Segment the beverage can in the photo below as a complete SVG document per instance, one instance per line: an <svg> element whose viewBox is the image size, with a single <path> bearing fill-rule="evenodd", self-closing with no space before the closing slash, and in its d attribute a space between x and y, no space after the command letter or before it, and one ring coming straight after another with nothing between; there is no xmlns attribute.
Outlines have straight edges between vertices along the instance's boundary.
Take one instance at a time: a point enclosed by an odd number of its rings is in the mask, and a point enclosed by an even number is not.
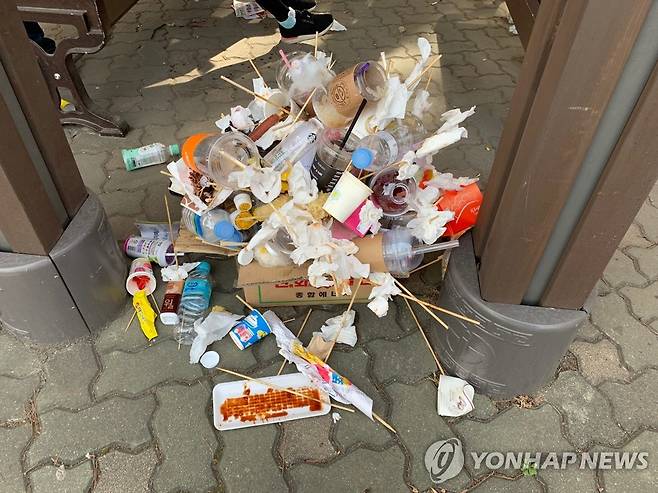
<svg viewBox="0 0 658 493"><path fill-rule="evenodd" d="M259 341L271 333L271 328L261 313L257 310L253 310L251 313L239 321L231 330L229 334L239 349L243 350Z"/></svg>

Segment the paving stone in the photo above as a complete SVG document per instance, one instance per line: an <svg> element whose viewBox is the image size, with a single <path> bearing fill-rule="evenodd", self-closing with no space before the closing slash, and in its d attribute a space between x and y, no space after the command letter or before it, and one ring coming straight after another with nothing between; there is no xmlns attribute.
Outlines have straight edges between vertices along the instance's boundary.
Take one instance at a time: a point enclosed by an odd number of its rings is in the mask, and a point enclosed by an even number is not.
<svg viewBox="0 0 658 493"><path fill-rule="evenodd" d="M100 194L99 197L108 216L111 216L120 213L130 215L139 215L142 210L142 203L144 199L144 193L140 190L134 190L132 191L112 191L114 192Z"/></svg>
<svg viewBox="0 0 658 493"><path fill-rule="evenodd" d="M578 329L575 339L590 342L595 342L602 338L602 333L593 325L589 319L586 319L581 325Z"/></svg>
<svg viewBox="0 0 658 493"><path fill-rule="evenodd" d="M497 415L499 411L492 400L488 397L482 394L476 393L473 400L474 410L467 414L468 418L473 418L483 420L488 420Z"/></svg>
<svg viewBox="0 0 658 493"><path fill-rule="evenodd" d="M629 228L625 235L622 239L619 245L619 249L625 249L626 247L633 246L641 248L647 248L652 246L652 242L649 241L644 235L637 224L631 223Z"/></svg>
<svg viewBox="0 0 658 493"><path fill-rule="evenodd" d="M560 415L550 406L545 405L535 409L522 409L514 406L502 413L495 419L487 423L482 423L470 420L463 420L454 425L462 441L463 446L469 453L465 455L465 464L468 469L477 476L486 472L484 462L478 470L474 472L474 462L471 456L471 452L527 452L553 452L570 451L574 449L562 436L560 430Z"/></svg>
<svg viewBox="0 0 658 493"><path fill-rule="evenodd" d="M218 352L220 356L220 365L224 367L238 371L246 370L256 365L257 361L253 353L253 348L248 348L244 350L239 350L229 335L221 340L210 345L209 349ZM189 359L189 347L187 353ZM271 336L272 340L275 337Z"/></svg>
<svg viewBox="0 0 658 493"><path fill-rule="evenodd" d="M223 480L226 491L253 491L253 485L267 485L267 489L273 491L283 491L287 489L278 465L274 459L272 451L277 432L276 426L263 425L255 427L232 430L221 435L224 445L222 449L219 466L220 474ZM256 446L245 446L245 444L259 444Z"/></svg>
<svg viewBox="0 0 658 493"><path fill-rule="evenodd" d="M289 473L298 491L330 492L381 491L408 491L403 479L404 461L404 456L400 449L393 446L382 452L375 452L364 449L359 449L326 465L319 465L301 464L293 468ZM364 467L367 463L366 475Z"/></svg>
<svg viewBox="0 0 658 493"><path fill-rule="evenodd" d="M374 341L368 345L369 350L377 355L374 360L373 373L380 382L392 380L408 383L416 382L438 370L436 364L423 339L418 331L398 341L392 342L381 340Z"/></svg>
<svg viewBox="0 0 658 493"><path fill-rule="evenodd" d="M658 244L658 208L643 206L636 217L635 222L639 224L643 232L643 236L654 244Z"/></svg>
<svg viewBox="0 0 658 493"><path fill-rule="evenodd" d="M65 348L49 356L44 366L45 382L37 398L37 406L40 413L52 407L63 407L71 409L79 409L92 402L88 387L88 385L96 375L98 369L96 360L90 344L86 342L80 342Z"/></svg>
<svg viewBox="0 0 658 493"><path fill-rule="evenodd" d="M576 342L571 345L570 350L575 354L578 359L578 366L582 374L589 383L595 386L606 380L627 380L629 377L629 372L620 364L617 347L607 339L604 339L599 342L594 344L583 342Z"/></svg>
<svg viewBox="0 0 658 493"><path fill-rule="evenodd" d="M129 351L133 351L147 347L151 345L140 329L138 323L134 321L126 331L126 327L132 316L134 310L130 301L126 300L125 308L119 313L117 318L97 333L95 344L96 350L100 353L107 353L116 350ZM156 341L163 340L171 339L172 329L168 327L164 327L158 324L159 336ZM155 299L161 299L164 292L164 283L159 283L158 287L154 293Z"/></svg>
<svg viewBox="0 0 658 493"><path fill-rule="evenodd" d="M640 271L650 279L658 278L658 246L651 247L653 248L630 247L627 251L630 256L636 259L639 265Z"/></svg>
<svg viewBox="0 0 658 493"><path fill-rule="evenodd" d="M216 482L211 466L217 447L217 442L208 413L211 390L209 385L198 384L191 387L179 385L168 386L157 390L157 397L160 404L154 416L153 425L159 447L164 457L163 463L157 470L154 480L155 491L163 492L181 488L192 491L207 491L216 489Z"/></svg>
<svg viewBox="0 0 658 493"><path fill-rule="evenodd" d="M486 493L538 493L542 492L541 485L533 478L523 476L515 480L509 480L497 477L492 477L477 487L476 491Z"/></svg>
<svg viewBox="0 0 658 493"><path fill-rule="evenodd" d="M606 493L648 492L651 491L656 491L658 474L658 465L655 459L658 455L658 433L650 431L645 431L621 449L623 452L635 452L639 453L644 452L648 453L647 463L647 467L642 470L635 469L630 471L624 470L606 470L602 471L602 475Z"/></svg>
<svg viewBox="0 0 658 493"><path fill-rule="evenodd" d="M23 449L32 435L32 429L31 425L24 425L16 428L0 428L0 491L7 492L17 492L24 491L23 474L20 462L21 453Z"/></svg>
<svg viewBox="0 0 658 493"><path fill-rule="evenodd" d="M94 489L94 493L143 493L148 491L148 484L149 478L153 469L157 463L157 457L154 449L149 449L137 455L126 454L121 452L112 451L103 456L98 459L100 472L99 479Z"/></svg>
<svg viewBox="0 0 658 493"><path fill-rule="evenodd" d="M390 302L388 316L381 318L377 317L365 304L356 306L357 317L356 321L357 325L357 333L358 339L357 344L360 345L376 339L396 340L410 331L412 327L405 324L406 320L401 319L400 306L394 302ZM323 321L314 330L318 332ZM334 316L334 314L328 314L327 318Z"/></svg>
<svg viewBox="0 0 658 493"><path fill-rule="evenodd" d="M636 370L640 369L646 366L654 365L658 357L658 343L656 339L656 335L643 325L629 313L625 303L621 297L614 292L605 296L596 297L591 309L591 321L609 337L621 347L624 359L629 366Z"/></svg>
<svg viewBox="0 0 658 493"><path fill-rule="evenodd" d="M7 377L0 376L0 389L3 389L0 393L0 423L4 423L10 421L20 421L26 419L26 405L33 396L39 384L39 377L35 375L21 380Z"/></svg>
<svg viewBox="0 0 658 493"><path fill-rule="evenodd" d="M658 303L658 279L648 286L643 288L628 286L621 289L620 292L630 301L632 312L641 320L650 321L657 316L655 309Z"/></svg>
<svg viewBox="0 0 658 493"><path fill-rule="evenodd" d="M649 402L658 402L658 369L649 369L630 383L625 384L613 382L605 382L599 389L611 400L614 415L622 427L630 433L641 427L649 427L654 428L658 426L658 409L654 406L645 406Z"/></svg>
<svg viewBox="0 0 658 493"><path fill-rule="evenodd" d="M128 399L116 397L100 402L91 407L77 413L56 409L40 416L42 431L36 437L27 454L27 458L30 465L55 457L68 461L73 461L112 443L116 443L133 448L148 442L151 438L147 423L149 418L155 407L155 402L152 396L146 396L139 399Z"/></svg>
<svg viewBox="0 0 658 493"><path fill-rule="evenodd" d="M7 375L16 378L22 378L37 373L40 369L40 359L38 353L30 349L21 341L9 334L4 330L0 330L0 348L2 348L2 356L0 359L0 375Z"/></svg>
<svg viewBox="0 0 658 493"><path fill-rule="evenodd" d="M189 360L189 348L182 346L179 350L177 342L168 340L136 353L129 353L121 351L115 351L101 356L104 369L95 386L96 395L101 396L113 391L137 394L144 391L157 384L168 381L191 381L202 376L202 372L199 365L190 365Z"/></svg>
<svg viewBox="0 0 658 493"><path fill-rule="evenodd" d="M333 422L331 413L338 410L332 408L329 414L320 417L290 421L281 425L283 435L280 440L278 452L287 465L302 461L319 462L324 462L337 454L337 452L332 445L330 439L331 426Z"/></svg>
<svg viewBox="0 0 658 493"><path fill-rule="evenodd" d="M593 492L597 491L594 472L588 469L582 470L570 466L565 469L543 469L538 471L538 477L546 483L550 492L553 493Z"/></svg>
<svg viewBox="0 0 658 493"><path fill-rule="evenodd" d="M640 273L636 271L632 260L621 251L616 249L603 274L603 277L611 286L616 287L629 284L630 285L641 285L646 284L646 280Z"/></svg>
<svg viewBox="0 0 658 493"><path fill-rule="evenodd" d="M613 445L620 442L626 435L618 426L612 416L610 405L600 392L590 386L578 373L571 371L565 371L560 374L555 382L542 393L544 399L559 408L566 415L567 436L572 444L579 450L583 450L595 442L608 445Z"/></svg>
<svg viewBox="0 0 658 493"><path fill-rule="evenodd" d="M389 422L398 432L400 438L405 445L411 456L411 483L422 492L433 485L424 463L425 454L430 445L439 440L453 438L454 434L437 412L436 407L436 387L432 382L426 381L414 386L396 383L389 385L387 389L394 403L393 412ZM469 483L470 478L463 470L459 475L441 484L442 488L453 490L461 490Z"/></svg>
<svg viewBox="0 0 658 493"><path fill-rule="evenodd" d="M78 493L86 490L91 485L93 477L93 473L91 461L85 461L73 468L66 468L62 471L57 467L53 465L47 465L29 474L33 493Z"/></svg>

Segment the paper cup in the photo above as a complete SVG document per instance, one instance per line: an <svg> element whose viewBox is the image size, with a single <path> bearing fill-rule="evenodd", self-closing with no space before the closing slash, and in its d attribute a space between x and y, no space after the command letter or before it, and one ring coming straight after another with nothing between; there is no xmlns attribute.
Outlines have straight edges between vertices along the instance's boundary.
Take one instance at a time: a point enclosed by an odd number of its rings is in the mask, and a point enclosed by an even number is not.
<svg viewBox="0 0 658 493"><path fill-rule="evenodd" d="M443 194L436 204L437 210L448 211L453 211L456 217L446 225L446 231L443 236L451 237L475 225L483 198L483 196L477 184L473 183L457 191L448 191Z"/></svg>
<svg viewBox="0 0 658 493"><path fill-rule="evenodd" d="M359 229L360 219L360 212L364 205L365 205L365 201L360 204L354 212L348 217L346 221L341 223L361 238L365 236L369 228L364 231Z"/></svg>
<svg viewBox="0 0 658 493"><path fill-rule="evenodd" d="M150 261L145 258L136 258L131 264L130 270L126 282L126 289L130 295L133 295L140 290L139 286L137 282L137 278L142 277L148 278L148 282L145 288L146 295L152 294L155 290L157 284Z"/></svg>
<svg viewBox="0 0 658 493"><path fill-rule="evenodd" d="M372 194L372 190L354 175L349 172L344 172L326 201L323 207L325 211L337 220L344 223L357 208Z"/></svg>

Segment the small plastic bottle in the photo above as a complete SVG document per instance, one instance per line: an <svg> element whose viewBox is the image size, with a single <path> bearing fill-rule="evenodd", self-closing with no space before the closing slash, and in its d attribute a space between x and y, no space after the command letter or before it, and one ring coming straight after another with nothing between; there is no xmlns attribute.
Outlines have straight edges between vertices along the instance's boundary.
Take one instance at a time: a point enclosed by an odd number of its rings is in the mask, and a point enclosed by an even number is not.
<svg viewBox="0 0 658 493"><path fill-rule="evenodd" d="M354 166L360 169L367 169L371 171L378 171L398 161L407 152L415 149L425 136L425 129L421 121L416 117L409 115L403 120L397 120L391 123L386 130L364 137L359 143L352 156Z"/></svg>
<svg viewBox="0 0 658 493"><path fill-rule="evenodd" d="M323 127L321 123L316 119L312 119L302 123L288 136L283 140L264 157L267 164L271 164L273 168L278 170L283 168L285 164L293 164L299 160L306 169L310 169L318 144L318 137Z"/></svg>
<svg viewBox="0 0 658 493"><path fill-rule="evenodd" d="M210 263L203 261L193 270L189 274L185 282L179 306L179 318L180 322L174 330L174 334L177 341L181 344L190 345L195 337L194 326L195 321L204 317L208 312L210 304L212 292L212 286L210 276Z"/></svg>
<svg viewBox="0 0 658 493"><path fill-rule="evenodd" d="M223 241L230 242L243 242L243 235L233 226L229 213L222 209L218 208L208 211L201 215L197 215L189 209L183 208L181 221L187 229L208 243L217 244Z"/></svg>
<svg viewBox="0 0 658 493"><path fill-rule="evenodd" d="M166 146L160 143L154 143L139 148L127 149L122 150L122 155L126 169L129 171L136 169L154 165L161 164L173 159L177 159L180 155L180 149L177 144Z"/></svg>

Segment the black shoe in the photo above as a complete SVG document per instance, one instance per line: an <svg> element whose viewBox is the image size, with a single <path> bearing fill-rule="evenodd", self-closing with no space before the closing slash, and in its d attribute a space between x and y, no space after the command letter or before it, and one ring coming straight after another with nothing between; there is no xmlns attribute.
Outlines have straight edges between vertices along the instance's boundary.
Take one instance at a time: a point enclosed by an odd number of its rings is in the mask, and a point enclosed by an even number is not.
<svg viewBox="0 0 658 493"><path fill-rule="evenodd" d="M316 35L321 36L330 30L334 20L332 14L314 14L304 11L296 11L296 23L293 28L287 29L280 26L281 40L284 43L294 43L314 39Z"/></svg>
<svg viewBox="0 0 658 493"><path fill-rule="evenodd" d="M314 10L317 6L316 0L281 0L288 7L290 7L297 11L310 11Z"/></svg>

